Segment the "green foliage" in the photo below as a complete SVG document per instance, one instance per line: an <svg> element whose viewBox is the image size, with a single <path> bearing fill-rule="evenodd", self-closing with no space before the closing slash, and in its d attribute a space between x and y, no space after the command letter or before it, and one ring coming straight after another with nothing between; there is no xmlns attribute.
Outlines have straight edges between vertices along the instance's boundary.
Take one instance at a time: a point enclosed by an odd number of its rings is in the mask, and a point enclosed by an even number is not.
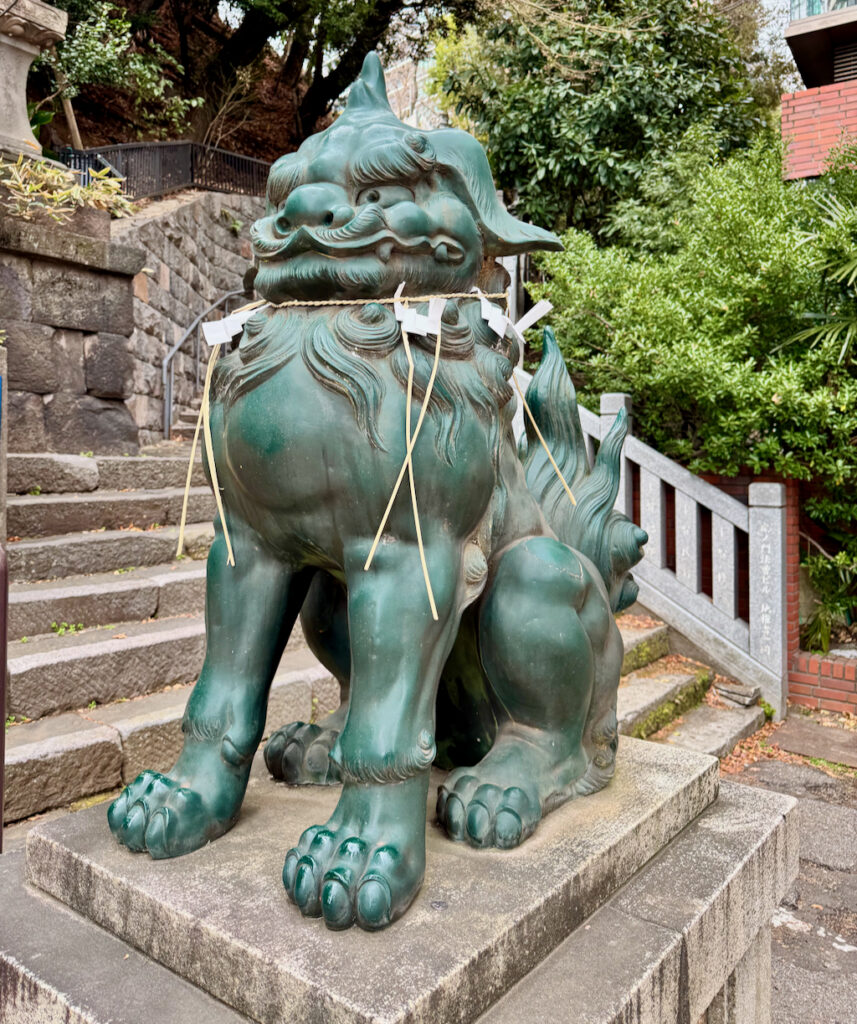
<svg viewBox="0 0 857 1024"><path fill-rule="evenodd" d="M550 14L539 20L524 18L517 6L489 21L477 36L472 29L438 48L434 91L448 109L471 125L487 147L499 185L518 200L518 213L559 230L570 224L598 228L611 204L635 194L645 170L663 160L690 126L703 122L714 127L722 153L744 145L761 124L749 75L728 27L708 2L689 4L684 0L667 0L642 7L637 0L574 0L570 3L539 5Z"/></svg>
<svg viewBox="0 0 857 1024"><path fill-rule="evenodd" d="M722 159L717 141L703 131L687 137L671 159L645 172L638 202L618 206L610 227L619 244L599 249L589 234L571 230L564 238L567 251L538 258L547 281L532 291L554 301L556 335L586 403L603 391L628 391L634 398L635 434L694 471L735 475L747 467L755 473L770 469L786 477L812 481L817 491L804 508L842 546L855 531L857 508L853 495L857 482L857 377L852 359L842 357L841 337L805 335L807 313L827 320L855 307L846 282L830 280L830 252L847 241L857 255L855 225L827 224L832 197L850 196L857 185L857 172L844 167L823 176L815 186L782 182L782 150L775 136L763 134L751 148Z"/></svg>
<svg viewBox="0 0 857 1024"><path fill-rule="evenodd" d="M39 61L52 72L56 85L56 95L62 92L73 98L84 85L100 85L134 94L137 115L145 129L165 134L178 134L185 128L191 111L203 102L199 97L184 98L174 89L169 76L181 73L182 68L176 59L157 43L149 41L144 51L135 44L130 21L125 10L106 0L99 0L82 8L77 4L68 4L74 25L64 41L45 51Z"/></svg>
<svg viewBox="0 0 857 1024"><path fill-rule="evenodd" d="M53 110L38 110L36 103L28 102L27 106L30 125L36 138L40 139L41 128L53 121L55 114Z"/></svg>
<svg viewBox="0 0 857 1024"><path fill-rule="evenodd" d="M802 646L808 650L826 653L830 647L833 626L844 621L849 624L857 619L857 538L852 537L844 548L831 557L824 554L813 554L806 557L804 563L808 570L810 582L817 595L818 604L803 626L801 634Z"/></svg>
<svg viewBox="0 0 857 1024"><path fill-rule="evenodd" d="M83 631L84 627L82 623L72 624L65 622L58 623L54 621L51 625L52 631L58 635L75 634Z"/></svg>
<svg viewBox="0 0 857 1024"><path fill-rule="evenodd" d="M90 172L90 185L81 185L78 174L44 161L24 159L22 155L15 163L0 161L0 208L7 213L29 220L39 216L46 216L59 223L68 221L76 209L84 207L107 210L116 218L133 213L133 205L122 192L122 182L110 176L109 168Z"/></svg>
<svg viewBox="0 0 857 1024"><path fill-rule="evenodd" d="M764 712L767 721L771 721L775 716L776 712L774 707L762 698L759 698L759 705Z"/></svg>

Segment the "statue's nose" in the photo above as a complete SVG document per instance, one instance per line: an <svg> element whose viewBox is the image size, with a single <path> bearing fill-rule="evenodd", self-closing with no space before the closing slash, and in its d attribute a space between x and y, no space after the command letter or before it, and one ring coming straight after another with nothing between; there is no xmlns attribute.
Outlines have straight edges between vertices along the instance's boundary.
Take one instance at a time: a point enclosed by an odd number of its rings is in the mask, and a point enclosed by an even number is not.
<svg viewBox="0 0 857 1024"><path fill-rule="evenodd" d="M306 184L294 189L289 196L277 217L278 227L285 232L301 226L316 227L338 227L348 222L353 216L353 208L349 205L345 191L337 186L325 184Z"/></svg>

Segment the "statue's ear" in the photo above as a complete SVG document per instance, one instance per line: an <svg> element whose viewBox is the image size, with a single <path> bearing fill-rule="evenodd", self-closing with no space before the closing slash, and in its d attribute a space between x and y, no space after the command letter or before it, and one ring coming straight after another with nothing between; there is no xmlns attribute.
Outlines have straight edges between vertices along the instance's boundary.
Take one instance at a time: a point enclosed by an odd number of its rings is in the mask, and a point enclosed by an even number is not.
<svg viewBox="0 0 857 1024"><path fill-rule="evenodd" d="M452 188L467 203L482 231L485 255L491 257L516 254L536 250L561 250L563 246L559 238L547 230L517 219L508 212L498 196L486 155L480 143L467 133L456 129L441 129L431 133L430 138L438 158L438 170L447 177Z"/></svg>

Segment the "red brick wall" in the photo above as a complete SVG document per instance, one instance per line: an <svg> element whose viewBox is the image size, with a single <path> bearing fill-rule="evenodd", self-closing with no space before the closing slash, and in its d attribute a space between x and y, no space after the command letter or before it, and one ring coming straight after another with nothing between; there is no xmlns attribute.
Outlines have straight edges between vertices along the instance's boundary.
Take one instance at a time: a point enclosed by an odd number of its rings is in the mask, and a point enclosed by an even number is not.
<svg viewBox="0 0 857 1024"><path fill-rule="evenodd" d="M857 79L782 95L781 128L782 136L789 144L784 178L789 179L813 177L822 173L829 150L840 142L843 130L857 135Z"/></svg>
<svg viewBox="0 0 857 1024"><path fill-rule="evenodd" d="M814 655L802 652L795 656L789 676L789 701L817 709L821 708L833 711L857 714L857 658Z"/></svg>

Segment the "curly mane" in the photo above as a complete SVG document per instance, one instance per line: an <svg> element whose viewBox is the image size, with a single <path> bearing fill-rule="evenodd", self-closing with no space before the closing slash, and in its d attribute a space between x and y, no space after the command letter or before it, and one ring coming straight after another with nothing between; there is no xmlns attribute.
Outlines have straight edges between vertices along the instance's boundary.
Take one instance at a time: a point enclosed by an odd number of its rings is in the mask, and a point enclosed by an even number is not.
<svg viewBox="0 0 857 1024"><path fill-rule="evenodd" d="M409 369L399 325L390 306L376 303L346 307L333 318L310 307L280 309L270 306L255 313L248 321L238 348L218 362L213 375L212 396L229 406L264 382L298 354L316 381L327 390L343 395L351 404L357 424L375 448L387 450L377 424L385 387L374 365L380 360L388 360L394 377L405 390ZM508 382L518 358L518 343L512 334L500 339L482 319L478 299L449 300L443 317L441 357L427 412L435 425L435 447L442 460L452 463L467 404L491 430L492 449L497 460L503 431L510 427L512 410L506 408L513 393ZM410 337L414 371L414 402L422 402L434 360L435 338ZM425 303L414 307L425 314Z"/></svg>

